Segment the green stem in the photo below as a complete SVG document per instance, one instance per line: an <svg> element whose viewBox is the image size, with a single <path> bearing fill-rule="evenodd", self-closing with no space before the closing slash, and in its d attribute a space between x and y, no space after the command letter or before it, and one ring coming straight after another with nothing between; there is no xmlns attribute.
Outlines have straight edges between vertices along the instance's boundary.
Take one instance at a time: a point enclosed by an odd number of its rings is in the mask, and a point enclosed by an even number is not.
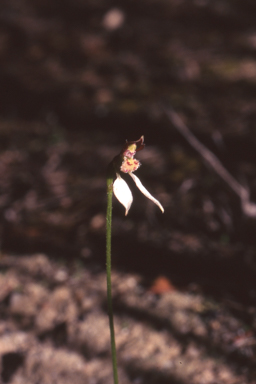
<svg viewBox="0 0 256 384"><path fill-rule="evenodd" d="M113 317L111 285L111 240L112 218L112 205L113 183L113 177L108 176L107 179L107 203L106 226L106 260L107 282L107 294L108 308L109 322L111 341L112 363L113 368L113 372L114 384L118 384L117 362L115 341L114 324Z"/></svg>

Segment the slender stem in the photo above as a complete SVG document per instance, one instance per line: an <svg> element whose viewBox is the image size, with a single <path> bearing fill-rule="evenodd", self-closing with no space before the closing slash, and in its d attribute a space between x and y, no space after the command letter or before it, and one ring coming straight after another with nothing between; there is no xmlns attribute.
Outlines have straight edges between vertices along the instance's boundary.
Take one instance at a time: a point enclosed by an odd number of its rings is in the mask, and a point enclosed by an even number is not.
<svg viewBox="0 0 256 384"><path fill-rule="evenodd" d="M106 226L106 260L107 282L107 294L108 308L109 322L111 341L112 363L113 368L113 372L114 384L118 384L117 362L115 341L114 324L113 317L111 285L111 239L112 217L112 207L113 181L113 177L107 177L107 203Z"/></svg>

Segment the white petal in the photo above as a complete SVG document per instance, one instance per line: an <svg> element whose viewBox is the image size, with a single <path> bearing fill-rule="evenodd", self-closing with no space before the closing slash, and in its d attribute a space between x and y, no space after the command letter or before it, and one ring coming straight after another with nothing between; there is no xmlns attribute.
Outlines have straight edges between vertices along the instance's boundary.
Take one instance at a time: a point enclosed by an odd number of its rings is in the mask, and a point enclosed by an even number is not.
<svg viewBox="0 0 256 384"><path fill-rule="evenodd" d="M119 201L125 208L126 210L125 215L127 215L132 203L133 199L131 191L126 182L122 179L120 175L117 175L117 179L114 181L113 186L113 190L114 194Z"/></svg>
<svg viewBox="0 0 256 384"><path fill-rule="evenodd" d="M146 197L152 201L159 207L162 212L163 213L164 213L164 209L158 200L154 198L142 184L139 178L132 173L130 172L129 174L132 178L136 184L137 186L140 190Z"/></svg>

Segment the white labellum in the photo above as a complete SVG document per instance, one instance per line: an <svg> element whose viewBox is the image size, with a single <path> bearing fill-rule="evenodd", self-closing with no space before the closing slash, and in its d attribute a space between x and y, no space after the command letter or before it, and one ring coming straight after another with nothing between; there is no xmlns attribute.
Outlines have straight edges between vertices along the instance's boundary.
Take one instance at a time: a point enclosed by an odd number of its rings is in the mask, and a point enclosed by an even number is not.
<svg viewBox="0 0 256 384"><path fill-rule="evenodd" d="M159 201L152 196L148 191L142 184L139 178L132 173L130 171L129 174L131 176L139 190L149 199L155 203L160 209L162 212L163 214L164 210L164 209Z"/></svg>
<svg viewBox="0 0 256 384"><path fill-rule="evenodd" d="M117 179L114 181L113 186L113 190L114 194L121 204L125 207L126 211L125 210L125 215L127 215L133 201L133 197L130 189L127 184L121 177L118 173L117 175Z"/></svg>

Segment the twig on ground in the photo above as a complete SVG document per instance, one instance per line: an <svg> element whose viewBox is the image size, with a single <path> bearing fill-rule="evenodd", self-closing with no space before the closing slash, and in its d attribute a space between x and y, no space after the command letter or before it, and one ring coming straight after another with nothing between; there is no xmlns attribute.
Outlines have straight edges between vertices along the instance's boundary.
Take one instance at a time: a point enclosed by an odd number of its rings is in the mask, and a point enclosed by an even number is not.
<svg viewBox="0 0 256 384"><path fill-rule="evenodd" d="M241 207L243 214L247 216L247 217L256 218L256 204L250 201L250 195L249 191L236 180L227 170L216 156L203 144L199 141L184 123L178 114L170 107L161 106L166 115L175 128L179 131L188 142L203 158L210 166L224 181L237 195L240 199L241 203Z"/></svg>

